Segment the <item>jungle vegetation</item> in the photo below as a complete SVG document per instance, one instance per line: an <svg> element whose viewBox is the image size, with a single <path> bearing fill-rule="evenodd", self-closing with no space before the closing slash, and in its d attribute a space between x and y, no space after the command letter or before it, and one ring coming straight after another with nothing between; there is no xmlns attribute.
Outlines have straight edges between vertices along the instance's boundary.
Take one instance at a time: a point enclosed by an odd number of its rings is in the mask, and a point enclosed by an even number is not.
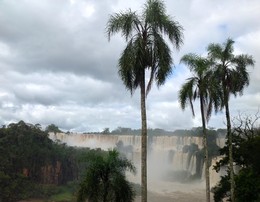
<svg viewBox="0 0 260 202"><path fill-rule="evenodd" d="M232 135L233 151L233 155L234 163L236 166L236 171L234 174L235 187L234 191L235 201L242 202L246 201L250 202L259 201L260 199L260 133L260 129L258 124L257 126L257 121L259 118L258 114L256 115L241 115L241 114L232 121L234 126L231 131ZM230 176L230 171L228 171L226 175L222 176L220 181L213 189L214 195L214 199L216 202L220 202L224 199L231 199L231 195ZM215 167L218 172L229 165L229 146L227 143L226 146L220 150L220 154L225 157L219 161Z"/></svg>

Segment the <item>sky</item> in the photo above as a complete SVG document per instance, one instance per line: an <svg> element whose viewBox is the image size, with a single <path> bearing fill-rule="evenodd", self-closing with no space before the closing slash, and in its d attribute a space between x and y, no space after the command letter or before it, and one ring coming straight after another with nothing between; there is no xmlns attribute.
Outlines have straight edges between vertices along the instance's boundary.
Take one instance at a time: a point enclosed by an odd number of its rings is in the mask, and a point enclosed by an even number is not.
<svg viewBox="0 0 260 202"><path fill-rule="evenodd" d="M133 96L125 88L118 74L118 59L126 44L120 34L114 35L109 42L105 30L110 15L117 12L123 12L130 8L141 13L145 0L133 0L129 1L117 0L104 0L100 1L88 0L0 0L0 124L5 125L22 120L28 123L40 124L44 127L50 124L55 124L64 131L81 132L101 131L105 128L112 130L118 127L127 127L137 129L141 127L140 101L140 90L136 90ZM178 64L183 54L192 53L207 55L206 48L210 43L224 43L229 36L235 41L234 48L236 54L247 54L252 55L255 61L255 68L249 67L250 84L241 97L231 97L230 104L231 115L235 118L239 114L255 114L259 110L260 104L260 0L221 0L217 1L201 0L164 0L167 12L174 20L179 22L184 28L184 43L178 52L172 46L173 72L164 85L159 88L153 87L147 98L147 116L149 128L160 128L171 131L178 129L188 129L201 125L199 105L195 104L195 117L192 117L191 109L181 110L178 100L178 92L181 86L191 74L186 66ZM208 126L216 128L225 128L225 113L212 114Z"/></svg>

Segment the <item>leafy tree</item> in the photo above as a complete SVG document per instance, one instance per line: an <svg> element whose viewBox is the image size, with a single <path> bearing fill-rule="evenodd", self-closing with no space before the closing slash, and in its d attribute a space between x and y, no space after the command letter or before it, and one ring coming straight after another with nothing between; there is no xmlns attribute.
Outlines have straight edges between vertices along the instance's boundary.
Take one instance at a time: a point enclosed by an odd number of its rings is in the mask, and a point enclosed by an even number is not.
<svg viewBox="0 0 260 202"><path fill-rule="evenodd" d="M137 135L139 131L137 130L136 130L129 128L122 127L118 127L110 132L113 134L120 135L131 135L129 134Z"/></svg>
<svg viewBox="0 0 260 202"><path fill-rule="evenodd" d="M212 74L210 70L210 65L211 65L210 61L204 58L194 54L188 54L181 57L181 62L185 64L189 67L191 72L193 73L193 77L189 78L187 82L183 84L179 92L179 101L183 110L189 103L192 110L193 117L195 115L193 105L193 101L198 98L200 102L201 116L202 120L203 138L203 143L205 150L205 168L206 190L206 197L207 201L210 201L210 184L209 163L208 146L207 141L208 143L208 136L206 130L206 121L208 121L212 110L213 103L217 112L220 101L216 95L217 86L212 78ZM207 111L207 114L204 112Z"/></svg>
<svg viewBox="0 0 260 202"><path fill-rule="evenodd" d="M246 67L250 65L253 66L254 62L253 57L245 54L238 55L234 55L234 46L233 48L234 41L229 38L225 43L221 44L217 44L213 43L208 46L208 55L210 59L214 62L215 78L218 79L222 89L221 97L222 99L221 107L225 108L227 125L227 133L229 149L229 165L230 173L231 195L231 201L234 202L235 200L235 189L234 172L233 165L232 140L231 125L229 105L229 99L231 94L236 96L237 94L242 95L244 88L249 85L249 76Z"/></svg>
<svg viewBox="0 0 260 202"><path fill-rule="evenodd" d="M171 73L172 67L172 61L170 49L162 36L166 34L170 42L178 49L182 43L183 34L182 33L182 27L168 15L166 13L166 9L164 3L159 0L148 0L145 4L142 12L139 16L136 12L129 10L125 12L116 13L110 16L106 30L110 41L111 36L119 32L121 32L127 43L127 45L119 59L119 74L126 88L133 94L134 90L140 87L141 99L142 138L141 155L141 171L142 181L141 185L142 189L142 201L147 202L147 129L146 106L146 98L152 86L154 79L158 86L163 85L167 77ZM147 70L150 70L150 78L146 87L145 79Z"/></svg>
<svg viewBox="0 0 260 202"><path fill-rule="evenodd" d="M86 174L83 180L80 184L80 188L78 194L77 201L82 202L86 200L86 199L91 202L130 202L134 200L134 193L133 188L127 180L125 175L125 171L128 170L135 173L135 168L131 162L125 158L121 157L116 150L112 150L107 153L92 153L92 157L90 159L90 164L86 170Z"/></svg>
<svg viewBox="0 0 260 202"><path fill-rule="evenodd" d="M235 126L232 130L232 136L233 134L232 142L234 146L233 149L233 155L235 164L239 167L239 172L234 177L236 185L235 188L235 200L240 202L245 201L251 202L260 200L260 156L256 155L260 153L260 128L255 126L256 121L260 118L257 116L253 117L251 116L247 116L243 117L240 115L232 122ZM223 176L217 186L213 188L214 198L216 202L222 201L223 198L230 197L230 170L227 175ZM222 166L228 165L229 161L229 150L228 146L223 147L220 151L224 158L218 162L215 167L216 171L219 171Z"/></svg>
<svg viewBox="0 0 260 202"><path fill-rule="evenodd" d="M104 131L103 129L102 134L110 134L110 132L109 128L104 128Z"/></svg>
<svg viewBox="0 0 260 202"><path fill-rule="evenodd" d="M251 155L254 154L258 154L260 151L260 135L259 131L257 136L251 139L247 139L241 138L239 134L233 135L234 153L234 161L236 165L240 167L238 174L234 176L235 181L236 185L235 190L235 200L241 202L247 201L252 202L256 201L260 199L260 176L259 172L260 168L260 159L259 155ZM223 201L223 198L230 198L230 171L228 174L222 177L219 183L213 188L214 196L214 200L217 202ZM216 169L219 170L221 166L224 166L228 164L228 156L221 161L217 164ZM229 148L225 147L221 150L221 154L228 155L228 149Z"/></svg>
<svg viewBox="0 0 260 202"><path fill-rule="evenodd" d="M50 132L59 133L63 132L59 129L59 127L54 124L51 124L47 126L45 130L45 132L49 133Z"/></svg>

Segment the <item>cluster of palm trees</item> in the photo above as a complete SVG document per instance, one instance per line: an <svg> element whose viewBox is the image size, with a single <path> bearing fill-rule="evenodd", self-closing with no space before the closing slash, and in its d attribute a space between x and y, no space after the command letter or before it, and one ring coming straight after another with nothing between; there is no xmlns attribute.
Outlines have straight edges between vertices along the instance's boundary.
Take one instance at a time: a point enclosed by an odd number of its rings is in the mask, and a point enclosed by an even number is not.
<svg viewBox="0 0 260 202"><path fill-rule="evenodd" d="M215 108L215 112L225 109L226 116L227 132L229 151L229 165L231 189L231 201L235 201L234 190L235 190L233 162L232 143L231 123L229 105L229 99L232 94L236 96L238 94L242 95L244 88L249 85L249 76L246 67L250 65L255 65L252 56L246 55L239 55L235 56L233 52L234 50L233 46L234 42L232 39L228 39L224 44L210 44L207 49L208 53L208 57L203 57L193 54L187 54L182 57L181 62L189 66L190 70L193 74L193 75L187 82L183 84L179 92L179 99L182 109L185 109L188 103L191 107L194 116L193 101L199 98L200 104L202 122L205 153L205 168L206 190L206 195L207 201L210 201L210 192L209 163L207 141L206 123L209 119L213 108Z"/></svg>
<svg viewBox="0 0 260 202"><path fill-rule="evenodd" d="M120 31L127 43L127 45L119 59L118 68L118 72L125 86L132 94L138 88L140 88L141 98L142 141L141 150L141 188L142 202L147 202L147 131L146 108L146 97L151 89L154 80L157 86L163 85L166 79L170 74L172 70L172 62L171 51L164 38L165 35L174 47L178 50L183 43L183 28L179 23L166 14L166 9L164 3L159 0L147 0L140 15L133 11L129 10L111 15L108 21L106 30L109 38ZM183 109L190 103L193 112L193 101L199 97L204 137L206 172L206 197L208 202L210 199L209 165L208 158L206 124L210 117L213 107L216 111L225 109L227 122L227 134L229 145L229 152L231 184L231 200L234 201L234 177L232 153L232 144L231 125L229 107L229 99L231 94L237 95L242 93L245 86L249 85L249 77L246 68L249 65L254 65L253 57L246 55L241 55L235 56L233 47L234 41L229 39L223 44L210 44L208 47L208 57L204 58L195 54L187 54L180 60L189 67L194 76L190 78L182 87L179 93L180 104ZM149 79L146 85L146 73L150 72Z"/></svg>

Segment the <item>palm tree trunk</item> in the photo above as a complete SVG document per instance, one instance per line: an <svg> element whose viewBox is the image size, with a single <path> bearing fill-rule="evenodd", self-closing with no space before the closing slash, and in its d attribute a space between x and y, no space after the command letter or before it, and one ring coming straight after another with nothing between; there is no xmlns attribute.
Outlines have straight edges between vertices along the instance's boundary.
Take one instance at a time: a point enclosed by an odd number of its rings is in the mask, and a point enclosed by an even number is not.
<svg viewBox="0 0 260 202"><path fill-rule="evenodd" d="M143 75L142 75L140 87L141 91L141 110L142 128L141 147L141 192L142 202L147 202L147 129L146 110L146 102L145 83L145 70L143 70Z"/></svg>
<svg viewBox="0 0 260 202"><path fill-rule="evenodd" d="M208 140L206 132L206 124L204 112L204 108L203 99L202 95L200 95L200 101L201 115L202 119L203 133L203 143L205 150L205 171L206 189L206 201L209 202L210 202L210 181L209 164L208 147L208 143L207 145Z"/></svg>
<svg viewBox="0 0 260 202"><path fill-rule="evenodd" d="M228 99L226 99L225 102L226 115L227 123L227 134L228 140L229 156L229 160L230 178L231 198L231 202L235 202L235 185L234 176L233 159L233 152L232 141L231 124L229 109Z"/></svg>

